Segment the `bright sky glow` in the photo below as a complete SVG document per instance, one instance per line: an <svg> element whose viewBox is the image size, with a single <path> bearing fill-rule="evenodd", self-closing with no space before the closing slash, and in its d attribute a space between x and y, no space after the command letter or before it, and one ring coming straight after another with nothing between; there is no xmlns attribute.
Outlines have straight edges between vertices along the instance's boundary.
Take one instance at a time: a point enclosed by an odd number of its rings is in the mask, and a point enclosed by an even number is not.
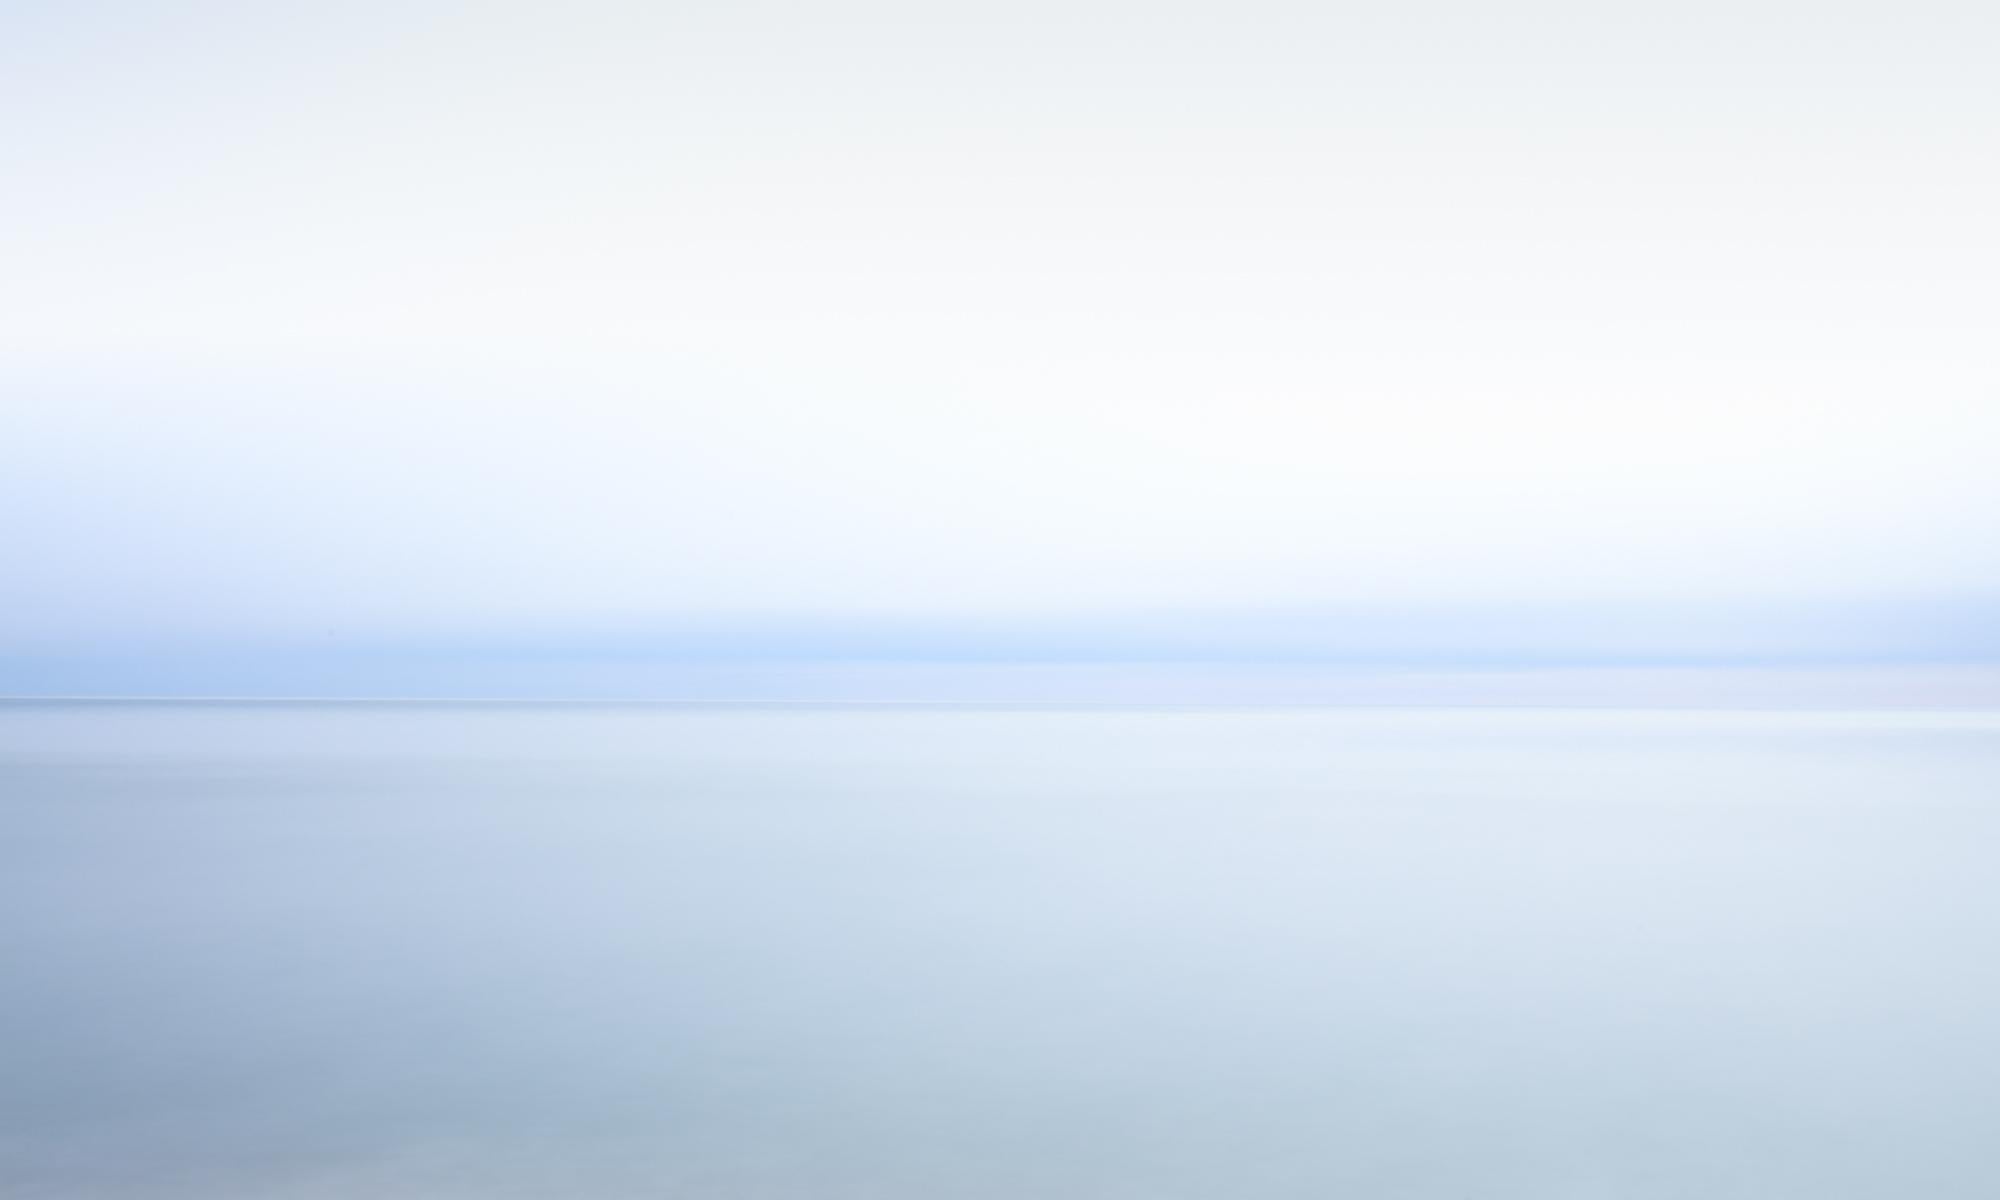
<svg viewBox="0 0 2000 1200"><path fill-rule="evenodd" d="M665 626L696 619L1104 620L1104 614L1429 611L1446 625L1496 605L1758 611L1789 605L1973 603L2000 593L1999 290L2000 9L1948 3L1607 5L1049 4L122 4L0 5L0 330L0 535L12 548L0 646L177 638L513 636Z"/></svg>

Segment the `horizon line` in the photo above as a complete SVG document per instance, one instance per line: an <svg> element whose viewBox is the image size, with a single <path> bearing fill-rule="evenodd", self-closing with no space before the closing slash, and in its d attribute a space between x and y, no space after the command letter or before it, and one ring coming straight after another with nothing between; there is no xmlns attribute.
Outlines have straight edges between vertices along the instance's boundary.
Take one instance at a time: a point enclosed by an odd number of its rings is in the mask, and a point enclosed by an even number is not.
<svg viewBox="0 0 2000 1200"><path fill-rule="evenodd" d="M0 695L0 705L306 705L339 706L396 705L421 706L615 707L805 709L895 709L1156 711L1271 710L1306 710L1315 709L1425 711L1511 710L1620 712L1817 713L1915 712L2000 714L2000 704L1773 704L1619 703L1479 702L1227 701L1195 702L832 700L553 697L154 695Z"/></svg>

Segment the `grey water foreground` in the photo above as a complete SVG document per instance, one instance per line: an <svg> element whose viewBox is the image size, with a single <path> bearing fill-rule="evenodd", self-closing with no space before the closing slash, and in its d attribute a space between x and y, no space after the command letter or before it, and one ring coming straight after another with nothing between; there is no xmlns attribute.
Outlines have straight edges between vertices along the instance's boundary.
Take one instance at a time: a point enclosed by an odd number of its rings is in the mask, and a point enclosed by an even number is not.
<svg viewBox="0 0 2000 1200"><path fill-rule="evenodd" d="M0 1195L10 1200L1530 1200L1987 1200L2000 1191L2000 711L1793 712L1350 709L1063 710L552 706L0 704Z"/></svg>

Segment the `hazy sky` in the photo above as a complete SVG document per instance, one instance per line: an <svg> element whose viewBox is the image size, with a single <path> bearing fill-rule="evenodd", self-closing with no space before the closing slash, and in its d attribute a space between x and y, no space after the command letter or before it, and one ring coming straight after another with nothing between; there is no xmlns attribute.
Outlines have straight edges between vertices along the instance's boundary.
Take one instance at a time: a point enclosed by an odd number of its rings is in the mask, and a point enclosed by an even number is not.
<svg viewBox="0 0 2000 1200"><path fill-rule="evenodd" d="M1098 630L1143 613L1190 646L1228 640L1279 611L1311 646L1352 645L1393 624L1421 656L1480 651L1514 612L1580 634L1569 655L1669 656L1701 628L1709 650L1795 649L1796 611L1826 652L1992 655L1971 613L2000 593L2000 233L2000 10L1989 4L1748 2L1679 4L935 3L0 3L0 541L8 545L0 649L332 639L644 639L663 629L926 626L932 644L997 628Z"/></svg>

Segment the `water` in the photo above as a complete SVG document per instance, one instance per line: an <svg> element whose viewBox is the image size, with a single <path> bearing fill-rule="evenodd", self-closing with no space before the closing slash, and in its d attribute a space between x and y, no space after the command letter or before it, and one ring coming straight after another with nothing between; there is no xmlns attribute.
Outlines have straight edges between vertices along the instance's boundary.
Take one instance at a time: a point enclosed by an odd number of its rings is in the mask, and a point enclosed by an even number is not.
<svg viewBox="0 0 2000 1200"><path fill-rule="evenodd" d="M1991 1128L2000 1092L2000 715L1246 711L1131 712L11 705L0 709L0 1189L7 1200L540 1200L1481 1200L1986 1199L2000 1192Z"/></svg>

